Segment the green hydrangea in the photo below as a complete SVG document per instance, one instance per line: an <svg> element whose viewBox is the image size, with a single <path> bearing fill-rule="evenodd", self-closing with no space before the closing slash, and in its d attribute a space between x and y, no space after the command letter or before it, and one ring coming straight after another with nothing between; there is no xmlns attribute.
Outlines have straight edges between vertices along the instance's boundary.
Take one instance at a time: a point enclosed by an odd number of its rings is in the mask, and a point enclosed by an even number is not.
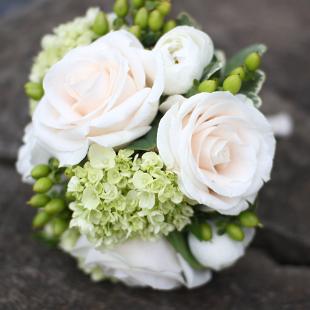
<svg viewBox="0 0 310 310"><path fill-rule="evenodd" d="M144 153L141 157L137 155L133 157L134 151L126 149L120 150L117 155L112 148L104 148L97 145L91 145L88 155L88 161L82 166L73 167L69 172L72 176L68 185L68 192L76 199L68 206L73 212L70 227L77 227L82 234L86 235L91 242L97 247L112 246L132 238L155 239L163 235L167 235L174 230L180 231L190 222L194 211L178 188L177 177L173 172L165 170L163 162L157 154L153 152Z"/></svg>

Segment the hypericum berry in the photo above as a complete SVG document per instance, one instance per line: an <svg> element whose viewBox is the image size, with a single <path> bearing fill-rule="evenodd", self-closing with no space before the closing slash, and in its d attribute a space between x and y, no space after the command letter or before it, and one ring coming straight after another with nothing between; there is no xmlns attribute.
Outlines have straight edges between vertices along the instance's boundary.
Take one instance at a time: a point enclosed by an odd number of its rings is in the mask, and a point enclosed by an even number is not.
<svg viewBox="0 0 310 310"><path fill-rule="evenodd" d="M101 11L100 13L99 11L92 26L92 29L97 35L102 36L109 32L109 23L107 17L105 13Z"/></svg>
<svg viewBox="0 0 310 310"><path fill-rule="evenodd" d="M229 224L228 224L226 228L226 232L229 236L232 239L236 241L243 241L245 236L243 231L238 225L231 223Z"/></svg>
<svg viewBox="0 0 310 310"><path fill-rule="evenodd" d="M32 169L31 174L32 178L37 179L48 176L48 175L50 172L50 167L48 165L44 164L41 164L37 165Z"/></svg>
<svg viewBox="0 0 310 310"><path fill-rule="evenodd" d="M260 67L261 61L261 57L257 52L253 52L247 56L245 60L245 64L246 68L250 71L254 71L258 69Z"/></svg>
<svg viewBox="0 0 310 310"><path fill-rule="evenodd" d="M53 183L51 179L47 177L43 177L43 178L38 179L33 186L33 191L39 193L44 193L50 190L50 189L53 185Z"/></svg>
<svg viewBox="0 0 310 310"><path fill-rule="evenodd" d="M198 91L201 92L206 92L210 93L215 91L217 88L217 81L213 80L206 80L202 82L201 82L198 87Z"/></svg>
<svg viewBox="0 0 310 310"><path fill-rule="evenodd" d="M164 33L168 32L176 27L177 25L175 20L169 20L164 24L163 31Z"/></svg>
<svg viewBox="0 0 310 310"><path fill-rule="evenodd" d="M210 241L212 238L212 229L209 223L201 223L200 226L201 235L201 239L205 241Z"/></svg>
<svg viewBox="0 0 310 310"><path fill-rule="evenodd" d="M50 220L50 216L45 212L44 211L40 211L40 212L36 214L33 220L32 225L35 228L41 228L46 225L49 221Z"/></svg>
<svg viewBox="0 0 310 310"><path fill-rule="evenodd" d="M141 8L144 4L144 0L131 0L132 6L136 9L137 9Z"/></svg>
<svg viewBox="0 0 310 310"><path fill-rule="evenodd" d="M31 197L31 198L28 202L29 205L36 208L40 208L43 207L49 202L50 198L45 194L35 194L35 195Z"/></svg>
<svg viewBox="0 0 310 310"><path fill-rule="evenodd" d="M58 213L64 210L65 206L65 201L63 199L57 198L53 198L55 199L50 200L47 205L46 205L44 209L47 214L53 215Z"/></svg>
<svg viewBox="0 0 310 310"><path fill-rule="evenodd" d="M163 25L164 21L164 17L163 16L158 10L155 10L151 12L148 20L148 25L151 30L155 32L161 29Z"/></svg>
<svg viewBox="0 0 310 310"><path fill-rule="evenodd" d="M247 211L242 212L239 216L239 220L241 225L245 227L252 228L253 228L259 225L259 220L256 214L252 211L247 210Z"/></svg>
<svg viewBox="0 0 310 310"><path fill-rule="evenodd" d="M66 229L67 229L68 225L66 221L60 218L54 218L52 222L52 226L53 232L55 236L56 237L60 237Z"/></svg>
<svg viewBox="0 0 310 310"><path fill-rule="evenodd" d="M138 38L142 37L141 36L141 29L138 25L134 25L130 27L129 30L132 34L133 34Z"/></svg>
<svg viewBox="0 0 310 310"><path fill-rule="evenodd" d="M148 23L148 12L146 8L143 7L139 9L135 16L134 20L134 24L139 26L141 29L145 29L147 27Z"/></svg>
<svg viewBox="0 0 310 310"><path fill-rule="evenodd" d="M44 93L43 86L39 83L29 82L25 84L24 89L25 87L25 92L28 97L35 100L39 100L43 97Z"/></svg>
<svg viewBox="0 0 310 310"><path fill-rule="evenodd" d="M127 0L116 0L113 9L114 11L117 16L122 18L126 16L128 12L128 4Z"/></svg>
<svg viewBox="0 0 310 310"><path fill-rule="evenodd" d="M157 6L157 10L164 16L165 16L169 14L171 10L171 3L168 1L164 1Z"/></svg>
<svg viewBox="0 0 310 310"><path fill-rule="evenodd" d="M232 94L236 94L240 91L242 83L241 79L239 75L230 75L224 80L223 85L223 89L232 93Z"/></svg>
<svg viewBox="0 0 310 310"><path fill-rule="evenodd" d="M230 72L230 75L239 75L242 81L245 77L245 72L243 68L243 67L240 66L236 68Z"/></svg>

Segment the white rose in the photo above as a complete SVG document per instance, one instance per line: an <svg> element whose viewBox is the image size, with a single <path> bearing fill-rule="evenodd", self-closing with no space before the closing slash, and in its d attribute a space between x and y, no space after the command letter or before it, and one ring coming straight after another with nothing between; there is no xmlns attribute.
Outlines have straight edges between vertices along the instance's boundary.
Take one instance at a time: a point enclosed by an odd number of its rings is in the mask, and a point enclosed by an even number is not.
<svg viewBox="0 0 310 310"><path fill-rule="evenodd" d="M255 229L245 229L245 237L243 241L235 241L225 234L223 235L218 235L213 225L213 235L211 241L201 241L197 239L194 235L190 234L189 237L189 246L192 253L199 262L204 266L214 270L219 271L232 265L240 258L245 254L245 249L250 243L253 239L255 233Z"/></svg>
<svg viewBox="0 0 310 310"><path fill-rule="evenodd" d="M181 190L188 197L203 205L204 210L213 209L223 214L236 215L248 207L248 202L253 202L257 193L264 183L269 180L275 149L275 141L271 126L262 113L246 100L244 96L234 96L228 92L203 93L193 96L188 99L178 96L169 99L170 104L174 103L160 121L157 139L157 144L160 155L167 167L177 173Z"/></svg>
<svg viewBox="0 0 310 310"><path fill-rule="evenodd" d="M24 182L29 183L33 183L33 180L31 176L31 172L32 168L38 164L47 163L51 155L45 149L41 147L34 135L33 128L32 124L28 124L25 129L25 133L23 139L24 144L20 148L18 152L18 156L16 166L17 171L21 175Z"/></svg>
<svg viewBox="0 0 310 310"><path fill-rule="evenodd" d="M99 267L104 275L117 279L131 286L149 286L156 289L172 289L184 285L190 288L202 285L211 279L211 273L208 269L201 271L193 270L185 261L182 257L177 254L166 240L162 239L155 241L132 240L125 243L114 248L100 251L96 249L88 242L86 237L82 236L71 250L67 246L65 250L80 261L83 269L88 270Z"/></svg>
<svg viewBox="0 0 310 310"><path fill-rule="evenodd" d="M60 61L51 68L45 77L43 82L45 94L34 113L33 120L36 135L40 141L53 155L59 159L62 165L68 165L77 164L86 156L89 144L94 143L107 147L117 147L128 143L142 136L149 131L150 125L157 113L159 100L163 92L164 82L163 66L159 52L145 50L141 44L133 35L126 31L120 30L109 34L97 40L89 46L79 47L71 51Z"/></svg>
<svg viewBox="0 0 310 310"><path fill-rule="evenodd" d="M165 67L165 94L171 95L176 94L184 94L192 87L194 79L200 79L204 69L211 61L214 53L214 49L212 41L207 34L193 27L187 26L178 26L165 34L161 37L155 46L154 50L158 50L162 53Z"/></svg>

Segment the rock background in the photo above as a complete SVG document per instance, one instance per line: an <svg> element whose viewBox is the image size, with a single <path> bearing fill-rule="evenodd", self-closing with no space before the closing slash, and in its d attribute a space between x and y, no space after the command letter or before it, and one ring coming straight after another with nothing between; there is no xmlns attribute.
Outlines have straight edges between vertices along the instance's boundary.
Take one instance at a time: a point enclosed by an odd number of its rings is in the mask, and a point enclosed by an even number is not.
<svg viewBox="0 0 310 310"><path fill-rule="evenodd" d="M111 1L69 0L39 0L11 1L1 0L0 7L0 69L1 110L0 118L0 309L162 309L167 310L180 309L310 309L310 155L310 103L308 94L310 77L310 13L310 0L255 0L221 0L215 1L207 0L175 1L174 13L184 9L193 15L214 40L216 46L224 49L230 54L253 42L265 42L269 47L269 52L264 58L264 68L269 76L263 94L265 112L270 114L282 111L290 112L295 121L295 132L290 138L279 140L272 182L268 183L260 196L260 212L266 229L259 231L249 253L232 268L214 276L214 280L209 285L190 291L183 289L171 292L161 292L148 289L131 289L118 284L105 283L97 284L91 283L88 277L77 270L75 263L71 258L57 250L49 248L32 239L31 220L33 211L24 204L30 195L30 188L22 184L14 169L17 149L20 144L24 126L29 120L27 113L27 100L23 93L23 85L27 78L32 58L38 50L41 36L58 24L81 14L91 5L103 5L105 9L111 8ZM17 9L11 9L14 3L23 4Z"/></svg>

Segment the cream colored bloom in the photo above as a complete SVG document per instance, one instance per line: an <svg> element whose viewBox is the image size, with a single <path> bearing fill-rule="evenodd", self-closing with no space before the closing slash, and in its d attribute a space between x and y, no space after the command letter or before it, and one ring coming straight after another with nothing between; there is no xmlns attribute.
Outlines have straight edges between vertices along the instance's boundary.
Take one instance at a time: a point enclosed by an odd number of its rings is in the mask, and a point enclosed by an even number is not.
<svg viewBox="0 0 310 310"><path fill-rule="evenodd" d="M164 106L171 106L159 123L157 142L160 155L167 167L177 173L181 190L188 197L205 206L204 208L211 208L223 214L233 215L237 214L248 207L248 202L253 202L257 193L264 183L269 181L275 149L275 141L272 129L265 117L243 96L234 96L227 92L216 92L212 93L202 93L186 99L181 96L172 97Z"/></svg>
<svg viewBox="0 0 310 310"><path fill-rule="evenodd" d="M160 51L163 57L165 68L165 94L171 95L176 94L184 94L192 87L194 79L200 79L204 69L211 62L214 52L214 48L211 38L205 33L193 27L187 26L178 26L162 36L157 43L154 49Z"/></svg>
<svg viewBox="0 0 310 310"><path fill-rule="evenodd" d="M118 147L135 140L149 131L151 123L157 113L159 100L163 92L164 82L163 67L160 55L156 52L145 50L141 44L133 35L126 31L120 30L109 34L99 39L90 45L72 50L49 70L43 82L45 94L35 111L33 118L35 133L41 144L51 151L53 155L59 159L62 165L68 165L77 164L86 156L89 144L94 143L107 147Z"/></svg>

